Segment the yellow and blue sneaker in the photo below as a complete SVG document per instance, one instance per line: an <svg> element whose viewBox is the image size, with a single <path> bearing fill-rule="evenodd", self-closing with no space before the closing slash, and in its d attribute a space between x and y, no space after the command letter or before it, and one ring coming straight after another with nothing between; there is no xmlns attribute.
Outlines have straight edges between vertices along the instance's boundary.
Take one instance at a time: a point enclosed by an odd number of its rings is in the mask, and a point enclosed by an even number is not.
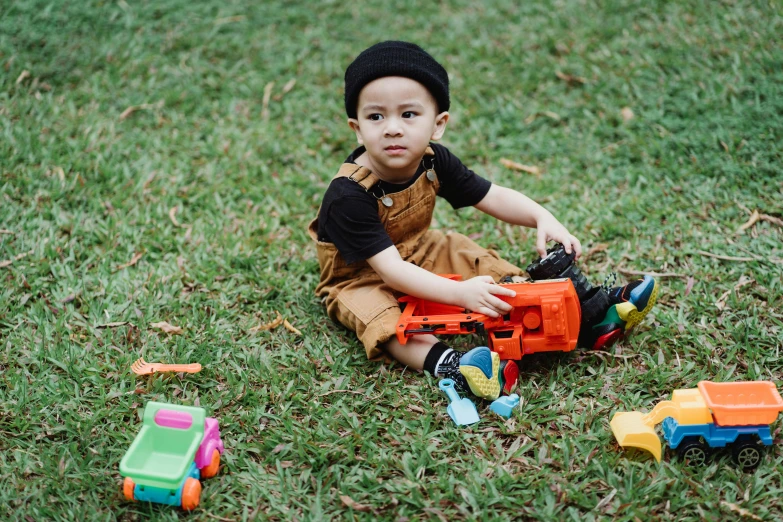
<svg viewBox="0 0 783 522"><path fill-rule="evenodd" d="M516 386L518 380L519 372L517 364L511 360L501 361L499 355L486 347L477 347L463 354L459 361L459 371L474 395L489 400L495 400L503 393L511 393Z"/></svg>
<svg viewBox="0 0 783 522"><path fill-rule="evenodd" d="M606 349L627 332L640 323L653 307L657 299L659 288L654 278L646 275L642 280L638 280L621 287L612 288L607 293L609 306L601 322L594 325L585 325L589 330L585 333L584 344L593 349Z"/></svg>

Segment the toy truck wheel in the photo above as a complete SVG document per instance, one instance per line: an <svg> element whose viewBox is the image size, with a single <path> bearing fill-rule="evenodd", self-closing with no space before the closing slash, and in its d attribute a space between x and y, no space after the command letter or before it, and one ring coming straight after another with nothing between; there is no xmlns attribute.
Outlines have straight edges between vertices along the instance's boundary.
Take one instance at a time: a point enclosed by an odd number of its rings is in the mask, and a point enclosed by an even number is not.
<svg viewBox="0 0 783 522"><path fill-rule="evenodd" d="M135 501L134 495L134 491L135 485L133 481L130 477L125 477L123 484L123 491L125 499L129 501Z"/></svg>
<svg viewBox="0 0 783 522"><path fill-rule="evenodd" d="M700 441L696 440L696 441L683 442L678 449L678 455L688 465L694 467L702 466L706 465L709 459L709 451L707 445Z"/></svg>
<svg viewBox="0 0 783 522"><path fill-rule="evenodd" d="M762 457L762 449L757 443L748 441L736 445L733 449L733 453L734 459L740 469L744 471L751 471L757 468L761 461Z"/></svg>
<svg viewBox="0 0 783 522"><path fill-rule="evenodd" d="M201 490L202 490L200 481L194 478L190 477L186 481L183 487L181 499L181 506L184 510L189 511L194 509L199 505Z"/></svg>
<svg viewBox="0 0 783 522"><path fill-rule="evenodd" d="M217 475L219 469L220 461L220 453L216 448L212 454L211 462L206 466L200 470L202 478L211 478Z"/></svg>
<svg viewBox="0 0 783 522"><path fill-rule="evenodd" d="M533 280L541 280L553 278L560 274L572 264L575 257L575 253L567 254L563 245L558 243L547 250L547 255L545 258L535 261L528 266L526 270Z"/></svg>

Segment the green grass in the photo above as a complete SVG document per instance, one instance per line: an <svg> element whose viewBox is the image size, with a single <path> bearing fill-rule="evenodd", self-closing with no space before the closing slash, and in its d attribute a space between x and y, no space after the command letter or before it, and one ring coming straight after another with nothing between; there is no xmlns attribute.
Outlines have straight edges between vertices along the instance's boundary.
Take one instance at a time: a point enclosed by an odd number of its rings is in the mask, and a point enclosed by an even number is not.
<svg viewBox="0 0 783 522"><path fill-rule="evenodd" d="M771 379L781 386L783 331L783 227L764 219L743 233L736 232L753 212L783 218L783 48L783 13L779 2L585 2L397 2L124 2L69 2L19 1L0 7L0 261L15 260L0 271L0 518L11 520L173 520L184 516L174 508L125 503L120 492L119 461L139 429L141 408L148 399L202 405L220 421L227 450L220 476L205 482L202 504L189 520L437 519L712 520L739 517L739 507L767 521L783 518L783 459L779 422L774 429L777 442L755 474L741 474L724 458L694 472L668 454L660 465L644 454L619 450L608 428L614 410L647 410L675 389L695 386L699 380ZM444 142L470 166L493 181L515 187L549 207L587 246L607 245L581 264L595 283L613 269L678 274L664 279L660 303L635 334L608 353L531 356L523 362L520 411L505 424L487 412L477 427L455 430L433 378L370 362L353 336L330 322L313 292L319 273L314 248L305 231L332 174L354 145L342 109L342 74L354 55L385 37L417 41L443 62L451 74L452 118ZM478 241L524 266L534 255L533 231L516 231L470 209L456 213L440 204L435 226L478 236ZM140 355L151 361L202 363L200 374L137 378L129 366ZM249 331L274 318L277 310L304 333ZM502 168L503 157L542 168L541 178ZM149 326L159 320L182 326L185 334L171 337ZM699 252L753 259L726 262ZM360 505L350 510L341 495ZM624 122L624 106L635 116ZM726 291L725 308L715 306Z"/></svg>

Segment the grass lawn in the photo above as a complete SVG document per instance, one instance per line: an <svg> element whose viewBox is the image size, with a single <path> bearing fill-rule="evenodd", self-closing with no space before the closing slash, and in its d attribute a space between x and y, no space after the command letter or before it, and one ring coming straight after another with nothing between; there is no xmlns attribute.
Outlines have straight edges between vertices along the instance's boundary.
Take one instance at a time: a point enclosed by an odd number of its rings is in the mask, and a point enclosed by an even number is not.
<svg viewBox="0 0 783 522"><path fill-rule="evenodd" d="M616 1L268 2L157 0L60 2L21 0L0 7L0 519L8 520L375 520L601 520L783 519L783 452L780 422L772 427L776 442L756 473L741 473L722 455L702 469L690 469L669 453L659 465L647 454L619 449L608 426L615 410L648 410L675 389L695 387L699 380L783 380L783 46L783 8L778 1L624 2ZM355 337L329 321L313 292L319 276L315 250L305 231L334 172L356 143L345 122L342 101L343 69L367 45L389 38L417 41L451 72L452 119L443 142L469 166L494 182L516 187L551 209L591 253L580 265L595 284L616 269L622 282L641 272L663 273L660 303L635 334L605 353L582 352L526 358L522 364L520 409L505 423L482 406L483 421L470 429L455 429L434 378L368 361ZM190 515L165 506L124 502L117 465L140 427L142 407L149 399L202 406L219 419L227 449L220 475L205 482L201 506ZM535 233L504 226L470 208L455 213L441 201L433 226L465 233L523 266L533 258ZM160 362L201 362L201 373L137 378L129 366L138 357ZM255 329L275 319L277 311L301 332ZM539 176L505 168L501 158L540 168ZM151 325L163 320L184 330L171 336ZM451 340L456 347L472 347L468 337Z"/></svg>

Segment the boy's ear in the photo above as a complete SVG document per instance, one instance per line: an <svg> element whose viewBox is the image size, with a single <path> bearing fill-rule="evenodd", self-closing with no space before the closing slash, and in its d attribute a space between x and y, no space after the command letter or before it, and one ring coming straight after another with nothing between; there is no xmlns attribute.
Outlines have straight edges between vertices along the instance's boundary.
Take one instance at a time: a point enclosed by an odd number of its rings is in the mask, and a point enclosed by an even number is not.
<svg viewBox="0 0 783 522"><path fill-rule="evenodd" d="M347 122L349 126L355 133L359 144L363 146L363 140L362 138L358 120L354 118L348 118Z"/></svg>
<svg viewBox="0 0 783 522"><path fill-rule="evenodd" d="M450 116L448 112L444 111L436 116L435 121L435 126L434 130L430 139L434 141L440 140L445 132L446 126Z"/></svg>

